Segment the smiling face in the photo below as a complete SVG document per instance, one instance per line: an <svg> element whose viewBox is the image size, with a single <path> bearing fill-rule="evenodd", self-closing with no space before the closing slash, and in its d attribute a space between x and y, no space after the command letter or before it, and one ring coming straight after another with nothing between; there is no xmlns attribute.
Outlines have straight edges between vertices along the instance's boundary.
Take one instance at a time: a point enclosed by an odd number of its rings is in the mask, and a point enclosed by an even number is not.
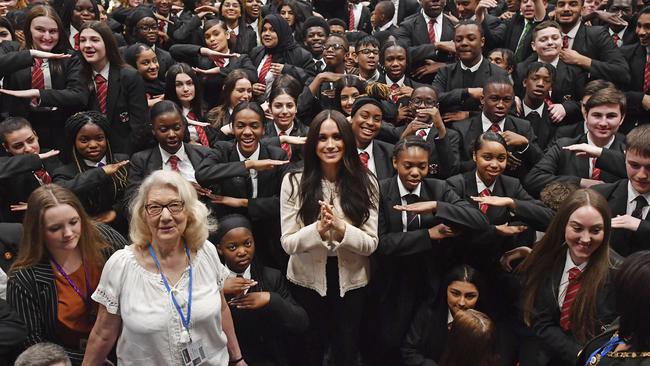
<svg viewBox="0 0 650 366"><path fill-rule="evenodd" d="M319 26L314 26L308 28L306 32L306 37L304 42L306 47L311 53L315 57L320 58L323 53L323 46L325 42L327 37L326 32L324 28Z"/></svg>
<svg viewBox="0 0 650 366"><path fill-rule="evenodd" d="M93 123L87 123L79 130L75 139L75 149L83 158L95 162L99 162L106 153L107 147L107 140L104 131L97 125Z"/></svg>
<svg viewBox="0 0 650 366"><path fill-rule="evenodd" d="M31 21L30 28L33 48L38 50L51 52L58 43L60 35L60 31L55 21L51 18L47 16L38 16Z"/></svg>
<svg viewBox="0 0 650 366"><path fill-rule="evenodd" d="M255 243L254 238L250 230L244 227L238 227L227 232L222 238L218 246L218 251L224 258L226 264L229 269L237 273L243 273L252 262L255 252Z"/></svg>
<svg viewBox="0 0 650 366"><path fill-rule="evenodd" d="M294 119L297 112L297 107L294 98L287 94L281 94L274 98L270 106L271 108L271 112L273 116L274 122L279 129L283 131L287 130L292 124Z"/></svg>
<svg viewBox="0 0 650 366"><path fill-rule="evenodd" d="M295 23L295 15L293 11L290 6L286 5L283 5L280 10L280 13L281 17L285 19L289 25L292 29Z"/></svg>
<svg viewBox="0 0 650 366"><path fill-rule="evenodd" d="M175 82L175 86L176 94L180 102L184 107L188 108L195 97L195 86L193 81L191 77L187 74L183 73L179 73L176 77Z"/></svg>
<svg viewBox="0 0 650 366"><path fill-rule="evenodd" d="M519 8L521 15L525 18L529 20L533 20L534 18L534 0L522 0L520 4L519 3Z"/></svg>
<svg viewBox="0 0 650 366"><path fill-rule="evenodd" d="M398 156L392 159L392 163L394 168L397 172L399 179L407 190L412 191L418 186L427 175L429 168L428 164L429 160L429 155L426 150L416 146L412 146L398 153Z"/></svg>
<svg viewBox="0 0 650 366"><path fill-rule="evenodd" d="M459 311L474 309L478 301L479 293L475 285L471 283L463 281L453 281L447 288L447 302L449 310L454 317Z"/></svg>
<svg viewBox="0 0 650 366"><path fill-rule="evenodd" d="M167 208L163 208L160 214L156 215L151 215L145 212L145 216L146 222L152 235L152 242L178 242L185 231L187 224L187 212L184 207L181 212L173 213ZM151 189L147 196L146 205L167 205L173 202L182 202L180 195L175 189L167 186L159 186Z"/></svg>
<svg viewBox="0 0 650 366"><path fill-rule="evenodd" d="M40 147L37 135L36 134L31 127L26 126L12 132L5 134L4 139L3 146L8 153L15 156L26 154L40 154Z"/></svg>
<svg viewBox="0 0 650 366"><path fill-rule="evenodd" d="M623 116L621 112L619 104L606 104L593 107L587 112L586 125L588 132L594 143L603 144L609 141L610 139L618 130L623 121Z"/></svg>
<svg viewBox="0 0 650 366"><path fill-rule="evenodd" d="M273 48L277 46L279 41L277 33L273 30L273 28L271 24L267 22L268 23L264 23L261 36L261 40L263 45L268 48Z"/></svg>
<svg viewBox="0 0 650 366"><path fill-rule="evenodd" d="M326 65L334 69L345 62L347 62L346 57L347 51L345 47L345 43L340 36L331 36L327 38L323 47L323 55Z"/></svg>
<svg viewBox="0 0 650 366"><path fill-rule="evenodd" d="M460 19L469 19L475 15L475 11L478 4L478 0L456 0L456 8L459 15Z"/></svg>
<svg viewBox="0 0 650 366"><path fill-rule="evenodd" d="M582 8L582 0L558 0L556 6L556 20L566 31L575 26L580 19Z"/></svg>
<svg viewBox="0 0 650 366"><path fill-rule="evenodd" d="M170 154L174 154L181 148L184 136L185 128L180 114L176 112L169 112L158 115L152 122L154 137L161 147L164 150Z"/></svg>
<svg viewBox="0 0 650 366"><path fill-rule="evenodd" d="M81 220L79 214L73 207L68 204L59 204L59 205L45 209L43 215L44 235L43 235L45 246L49 252L59 252L72 251L76 249L78 244L81 233Z"/></svg>
<svg viewBox="0 0 650 366"><path fill-rule="evenodd" d="M487 85L483 90L483 97L480 99L483 106L483 112L490 121L494 123L501 121L505 117L512 106L514 99L514 93L512 85L506 84L496 84L492 83Z"/></svg>
<svg viewBox="0 0 650 366"><path fill-rule="evenodd" d="M230 108L234 108L238 103L245 101L250 101L252 97L252 83L247 79L243 78L236 81L235 86L230 96L229 104Z"/></svg>
<svg viewBox="0 0 650 366"><path fill-rule="evenodd" d="M626 170L628 178L632 186L638 193L643 194L650 192L650 157L641 154L635 150L628 150L626 153Z"/></svg>
<svg viewBox="0 0 650 366"><path fill-rule="evenodd" d="M345 149L345 147L339 128L334 120L328 119L321 124L318 137L318 141L316 145L316 153L321 162L324 171L328 167L334 167L336 170L342 161Z"/></svg>
<svg viewBox="0 0 650 366"><path fill-rule="evenodd" d="M248 16L253 19L257 19L260 15L263 4L261 0L246 0L245 3L245 11Z"/></svg>
<svg viewBox="0 0 650 366"><path fill-rule="evenodd" d="M463 25L456 28L454 39L454 42L458 58L467 66L473 66L479 61L484 43L484 39L481 35L477 25L469 24L471 25Z"/></svg>
<svg viewBox="0 0 650 366"><path fill-rule="evenodd" d="M78 30L84 22L86 22L98 19L98 15L95 10L91 1L89 0L78 0L73 10L71 22L73 26Z"/></svg>
<svg viewBox="0 0 650 366"><path fill-rule="evenodd" d="M384 55L384 67L387 73L391 80L397 81L405 74L407 65L407 56L406 51L403 47L397 46L393 46L386 49Z"/></svg>
<svg viewBox="0 0 650 366"><path fill-rule="evenodd" d="M96 65L106 60L106 50L104 41L100 34L94 30L86 27L80 34L79 41L79 47L85 60L92 65Z"/></svg>
<svg viewBox="0 0 650 366"><path fill-rule="evenodd" d="M381 125L383 114L381 109L377 106L371 103L367 103L358 109L351 120L351 126L356 142L358 148L366 148L378 134Z"/></svg>
<svg viewBox="0 0 650 366"><path fill-rule="evenodd" d="M138 56L136 62L137 69L144 79L149 80L154 80L158 78L159 74L159 65L154 49L148 49L141 52Z"/></svg>
<svg viewBox="0 0 650 366"><path fill-rule="evenodd" d="M638 36L639 40L641 46L646 47L650 46L650 13L645 13L638 16L637 23L635 31L637 36Z"/></svg>
<svg viewBox="0 0 650 366"><path fill-rule="evenodd" d="M473 154L473 158L476 163L477 170L477 174L483 183L487 186L491 186L500 175L502 174L506 167L507 161L507 149L501 144L494 141L484 141L480 149Z"/></svg>
<svg viewBox="0 0 650 366"><path fill-rule="evenodd" d="M240 3L236 0L225 0L222 5L222 13L223 17L227 20L235 20L240 18L242 14L241 15L241 10Z"/></svg>
<svg viewBox="0 0 650 366"><path fill-rule="evenodd" d="M360 94L356 87L343 87L341 91L340 100L342 112L347 116L351 115L352 108L354 101L358 98Z"/></svg>
<svg viewBox="0 0 650 366"><path fill-rule="evenodd" d="M263 134L264 130L262 118L254 111L250 109L243 109L234 115L232 125L233 133L237 142L239 150L244 157L248 157L256 151L259 145L259 141Z"/></svg>
<svg viewBox="0 0 650 366"><path fill-rule="evenodd" d="M228 45L229 33L224 30L220 24L218 24L211 27L204 32L204 37L206 45L209 49L221 52L227 51Z"/></svg>
<svg viewBox="0 0 650 366"><path fill-rule="evenodd" d="M158 25L157 21L153 18L149 17L145 17L138 21L136 25L136 29L135 36L138 41L146 44L150 46L155 45L158 40Z"/></svg>
<svg viewBox="0 0 650 366"><path fill-rule="evenodd" d="M172 1L170 0L154 0L153 2L157 13L165 17L169 15L171 10L172 5Z"/></svg>
<svg viewBox="0 0 650 366"><path fill-rule="evenodd" d="M600 213L593 206L582 206L572 213L565 228L565 240L569 250L569 254L574 264L579 265L586 262L595 251L602 245L604 238L604 220Z"/></svg>
<svg viewBox="0 0 650 366"><path fill-rule="evenodd" d="M562 48L562 38L560 30L554 27L547 27L537 32L535 38L532 43L533 50L538 54L539 58L545 62L549 63L555 60L559 55Z"/></svg>

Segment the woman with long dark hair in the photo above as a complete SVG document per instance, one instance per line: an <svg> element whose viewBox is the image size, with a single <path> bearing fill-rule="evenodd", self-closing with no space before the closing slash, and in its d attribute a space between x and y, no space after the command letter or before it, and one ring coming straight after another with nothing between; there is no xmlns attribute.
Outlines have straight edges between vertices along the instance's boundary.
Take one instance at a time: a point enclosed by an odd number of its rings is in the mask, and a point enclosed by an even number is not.
<svg viewBox="0 0 650 366"><path fill-rule="evenodd" d="M249 28L244 16L244 6L242 0L225 0L220 3L219 10L221 17L226 24L227 28L226 32L229 36L228 40L229 46L235 53L248 53L257 45L256 34L253 30Z"/></svg>
<svg viewBox="0 0 650 366"><path fill-rule="evenodd" d="M235 106L241 102L249 102L252 98L252 82L244 70L235 69L224 79L222 92L219 97L218 105L209 111L206 117L209 121L212 127L219 129L228 128L228 134L230 134L229 129L230 117ZM221 138L227 138L223 133Z"/></svg>
<svg viewBox="0 0 650 366"><path fill-rule="evenodd" d="M147 45L142 43L136 43L127 47L123 51L124 60L131 66L136 69L142 78L144 83L145 91L149 108L154 104L164 98L165 86L164 81L159 78L160 70L160 66L154 49Z"/></svg>
<svg viewBox="0 0 650 366"><path fill-rule="evenodd" d="M88 94L86 108L104 113L111 125L112 135L111 145L114 152L130 154L140 149L144 145L147 102L145 94L143 81L137 71L125 64L119 52L110 28L105 24L98 21L84 23L80 28L80 50L82 57L82 81Z"/></svg>
<svg viewBox="0 0 650 366"><path fill-rule="evenodd" d="M456 314L454 322L450 330L446 349L439 364L441 366L499 366L499 358L496 351L497 335L495 325L487 315L478 311L470 310L461 311Z"/></svg>
<svg viewBox="0 0 650 366"><path fill-rule="evenodd" d="M609 253L609 241L611 230L611 216L607 201L598 193L589 189L580 189L571 194L557 212L541 240L535 244L532 252L520 266L520 272L524 276L522 304L525 323L533 328L536 338L524 340L524 348L536 351L522 353L522 365L573 365L582 346L590 339L601 332L615 317L615 302L611 280Z"/></svg>
<svg viewBox="0 0 650 366"><path fill-rule="evenodd" d="M308 127L303 124L296 118L297 110L297 105L296 101L299 90L300 84L288 75L286 76L294 80L289 86L274 86L271 91L269 98L269 107L273 120L265 122L264 133L265 138L270 140L274 138L277 138L281 148L286 152L290 161L295 162L302 160L302 146L299 144L292 144L286 140L292 137L303 138L307 135ZM300 140L290 142L297 142L302 140ZM293 85L294 83L299 85Z"/></svg>
<svg viewBox="0 0 650 366"><path fill-rule="evenodd" d="M100 13L97 2L94 0L64 0L63 7L61 15L61 19L64 27L67 31L69 42L73 49L79 50L79 29L84 22L96 20L100 20Z"/></svg>
<svg viewBox="0 0 650 366"><path fill-rule="evenodd" d="M349 124L340 112L327 110L318 114L312 122L304 148L304 167L301 171L288 174L283 181L280 195L282 228L281 245L290 257L287 274L288 279L294 284L292 288L296 300L306 309L312 322L303 347L296 347L305 353L300 360L307 365L321 365L328 344L331 348L331 365L355 365L357 361L359 331L370 270L369 256L377 248L378 240L377 230L378 186L375 178L362 164L358 156L353 133Z"/></svg>
<svg viewBox="0 0 650 366"><path fill-rule="evenodd" d="M292 0L283 0L277 8L277 12L285 19L291 28L293 36L298 42L302 42L302 36L301 36L303 24L305 20L304 14L299 7L296 1Z"/></svg>

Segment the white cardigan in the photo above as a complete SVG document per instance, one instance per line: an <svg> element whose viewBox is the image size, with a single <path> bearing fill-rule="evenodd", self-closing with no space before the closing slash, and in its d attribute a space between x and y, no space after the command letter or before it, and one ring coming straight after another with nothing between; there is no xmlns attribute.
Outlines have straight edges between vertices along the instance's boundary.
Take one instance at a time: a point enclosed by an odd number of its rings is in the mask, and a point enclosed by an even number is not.
<svg viewBox="0 0 650 366"><path fill-rule="evenodd" d="M369 256L376 250L378 243L378 194L375 198L375 208L370 208L368 220L358 228L349 222L348 218L344 217L346 224L345 235L341 241L331 241L322 239L317 229L317 221L307 226L303 224L298 214L300 206L298 191L302 173L298 173L290 180L291 174L287 174L283 179L280 198L281 204L281 226L282 230L281 243L284 249L290 256L288 266L287 277L292 283L314 290L324 297L327 293L326 272L327 254L333 252L338 256L340 294L342 298L347 291L362 287L368 284L370 273ZM332 194L335 211L341 216L342 210L340 202L340 198L335 190L335 184L323 179L322 186L324 201L330 202ZM378 191L376 179L372 177L371 181L377 193Z"/></svg>

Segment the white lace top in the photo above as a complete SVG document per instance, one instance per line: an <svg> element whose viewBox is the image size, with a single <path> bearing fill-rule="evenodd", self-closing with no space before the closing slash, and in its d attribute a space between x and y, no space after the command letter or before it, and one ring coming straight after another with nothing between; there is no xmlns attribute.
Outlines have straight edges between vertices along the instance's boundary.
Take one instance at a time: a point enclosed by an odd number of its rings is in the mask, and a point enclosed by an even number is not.
<svg viewBox="0 0 650 366"><path fill-rule="evenodd" d="M128 246L113 254L105 264L98 287L92 296L93 300L105 306L109 313L119 315L122 320L122 331L117 343L118 365L184 365L182 359L180 337L183 328L181 319L163 283L160 274L149 272L136 261L133 246ZM193 290L190 334L193 341L201 340L208 360L202 365L227 365L229 360L226 344L227 340L221 324L221 291L229 272L219 260L216 249L212 243L207 240L192 259L193 279ZM172 290L183 311L184 316L187 316L187 306L189 279L189 266L176 285L172 286Z"/></svg>

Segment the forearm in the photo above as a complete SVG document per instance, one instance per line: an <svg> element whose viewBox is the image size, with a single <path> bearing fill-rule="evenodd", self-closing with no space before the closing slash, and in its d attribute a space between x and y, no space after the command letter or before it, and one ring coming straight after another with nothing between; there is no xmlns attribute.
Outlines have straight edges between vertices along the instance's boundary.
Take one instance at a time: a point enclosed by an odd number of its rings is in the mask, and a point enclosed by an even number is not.
<svg viewBox="0 0 650 366"><path fill-rule="evenodd" d="M222 328L227 338L227 347L230 359L231 360L239 360L242 356L241 352L236 335L233 322L231 313L224 296L222 291L221 299L222 305L221 309L222 321Z"/></svg>

